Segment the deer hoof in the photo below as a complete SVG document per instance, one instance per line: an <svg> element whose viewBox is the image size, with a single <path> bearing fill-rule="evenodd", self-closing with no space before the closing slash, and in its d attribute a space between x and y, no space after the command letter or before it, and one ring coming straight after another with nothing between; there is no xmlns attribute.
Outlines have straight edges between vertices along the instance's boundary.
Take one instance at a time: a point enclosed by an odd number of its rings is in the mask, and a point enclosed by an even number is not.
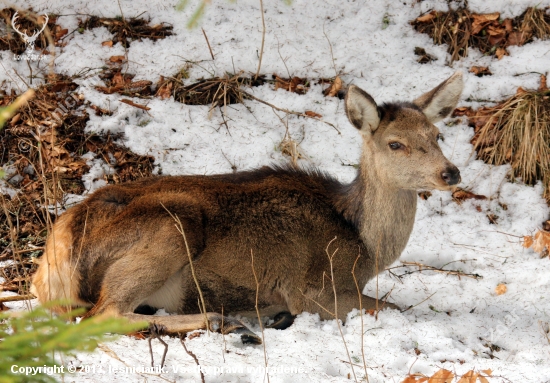
<svg viewBox="0 0 550 383"><path fill-rule="evenodd" d="M274 316L274 323L265 327L274 329L283 330L289 327L293 324L295 318L294 314L293 316L290 312L281 312Z"/></svg>
<svg viewBox="0 0 550 383"><path fill-rule="evenodd" d="M241 327L233 330L232 332L236 334L240 334L241 336L241 341L245 344L255 344L257 345L262 344L262 339L246 327Z"/></svg>

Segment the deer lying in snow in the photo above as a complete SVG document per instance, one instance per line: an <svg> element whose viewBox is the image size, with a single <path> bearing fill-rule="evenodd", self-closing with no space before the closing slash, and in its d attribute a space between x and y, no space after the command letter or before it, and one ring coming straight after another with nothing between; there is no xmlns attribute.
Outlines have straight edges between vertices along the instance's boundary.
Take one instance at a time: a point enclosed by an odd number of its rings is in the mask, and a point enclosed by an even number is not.
<svg viewBox="0 0 550 383"><path fill-rule="evenodd" d="M207 328L213 331L240 333L244 341L261 343L260 339L238 320L222 316L216 312L234 313L255 310L256 282L251 263L253 254L255 271L259 284L258 305L263 313L283 313L275 328L288 327L294 315L306 311L319 314L322 319L338 318L344 320L348 312L360 305L352 270L360 287L397 259L407 243L414 223L418 189L448 190L460 181L460 171L444 157L437 143L439 132L433 123L446 117L455 108L463 87L462 73L456 73L437 87L412 102L390 103L378 106L372 97L356 86L350 86L345 99L346 112L350 122L362 134L362 154L356 179L349 185L316 170L304 170L291 167L264 167L257 170L210 176L175 176L155 177L103 188L59 217L47 242L45 253L34 278L31 291L42 302L67 298L76 306L90 307L86 316L100 315L121 316L156 324L168 334ZM332 263L338 310L336 314L333 290L327 277L332 274L326 245L335 238L328 251L332 254L337 247ZM208 314L201 313L198 306L199 292L191 272L190 257ZM176 316L145 316L144 311L162 308ZM375 308L376 299L362 296L362 307Z"/></svg>

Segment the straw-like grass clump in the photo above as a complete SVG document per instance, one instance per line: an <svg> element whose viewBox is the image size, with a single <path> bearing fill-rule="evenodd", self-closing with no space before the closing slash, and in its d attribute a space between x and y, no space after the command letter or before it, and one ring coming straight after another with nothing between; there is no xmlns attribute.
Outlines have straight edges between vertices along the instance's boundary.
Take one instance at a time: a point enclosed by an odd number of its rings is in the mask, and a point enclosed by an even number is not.
<svg viewBox="0 0 550 383"><path fill-rule="evenodd" d="M550 203L550 91L546 86L544 75L542 84L538 91L527 91L520 87L515 95L494 107L482 108L470 114L470 123L475 126L475 135L472 139L472 143L477 151L479 158L490 164L500 165L507 163L511 164L515 177L519 177L527 184L534 185L537 180L541 180L545 188L544 196Z"/></svg>

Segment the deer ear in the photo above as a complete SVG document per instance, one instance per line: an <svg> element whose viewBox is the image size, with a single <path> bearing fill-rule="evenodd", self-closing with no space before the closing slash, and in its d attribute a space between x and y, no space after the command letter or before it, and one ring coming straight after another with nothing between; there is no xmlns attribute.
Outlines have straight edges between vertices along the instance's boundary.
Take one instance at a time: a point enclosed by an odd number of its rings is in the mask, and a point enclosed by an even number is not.
<svg viewBox="0 0 550 383"><path fill-rule="evenodd" d="M434 123L441 120L449 115L455 108L463 89L463 85L462 72L458 71L431 91L429 91L412 102L419 107L420 107L430 122Z"/></svg>
<svg viewBox="0 0 550 383"><path fill-rule="evenodd" d="M378 127L380 122L380 118L377 105L372 97L367 93L358 87L351 84L348 89L345 100L345 109L349 120L361 133L366 134L374 132Z"/></svg>

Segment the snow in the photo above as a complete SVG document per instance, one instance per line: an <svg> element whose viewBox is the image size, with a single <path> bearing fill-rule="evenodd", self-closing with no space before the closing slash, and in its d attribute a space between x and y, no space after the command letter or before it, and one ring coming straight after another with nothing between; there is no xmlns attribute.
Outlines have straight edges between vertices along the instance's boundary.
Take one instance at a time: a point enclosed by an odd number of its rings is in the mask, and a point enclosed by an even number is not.
<svg viewBox="0 0 550 383"><path fill-rule="evenodd" d="M437 124L446 139L440 144L445 155L461 169L461 186L491 199L454 202L448 192L435 192L427 201L419 200L414 231L400 261L417 262L483 276L481 280L428 271L411 273L398 279L386 271L365 286L364 293L373 296L391 291L391 300L408 311L384 310L376 318L351 311L342 331L358 380L365 378L361 353L362 333L369 382L401 381L409 372L431 375L442 367L461 375L472 369L493 371L491 382L550 382L550 343L541 330L542 324L550 321L550 268L547 260L522 247L520 237L534 233L550 212L542 197L542 185L531 187L507 181L508 166L490 166L477 159L469 142L474 132L462 121L448 126L443 122ZM434 46L429 36L416 33L408 22L428 10L447 10L447 1L406 1L294 0L290 6L281 1L265 2L266 38L261 73L317 78L340 75L346 84L353 83L370 93L378 103L399 99L410 100L429 90L457 70L463 70L466 86L459 105L486 105L515 93L517 87L537 88L540 74L550 70L550 43L546 40L508 49L511 54L499 61L471 49L469 56L448 67L446 46ZM287 130L306 158L299 163L316 166L347 182L353 178L358 161L360 136L346 119L342 100L322 97L322 87L314 83L306 95L298 95L266 85L248 90L257 97L282 108L298 111L312 110L337 127L285 114L253 101L226 107L229 130L223 125L220 111L204 106L187 106L172 100L149 99L149 113L119 102L122 96L101 94L92 87L101 80L88 78L77 91L94 104L113 112L112 116L95 116L92 112L87 131L124 133L123 143L136 153L153 155L157 172L168 175L229 173L233 164L240 170L287 161L278 148ZM238 71L256 73L261 39L259 1L217 2L209 6L199 25L205 30L216 58L213 62L201 30L185 28L196 4L175 12L176 1L140 0L119 2L126 17L142 14L154 23L166 22L174 25L174 35L163 40L134 42L129 46L127 72L136 74L135 80L157 81L161 75L170 76L190 64L188 84L198 79ZM336 321L320 321L318 315L302 313L287 331L264 330L270 382L344 382L354 378ZM84 366L84 371L66 379L79 382L200 381L196 366L177 339L163 339L169 344L165 373L135 373L118 370L126 366L145 367L151 365L147 341L123 337L104 344L94 354L78 354L63 361L64 366ZM204 334L186 342L206 372L206 382L264 382L264 347L243 345L236 335ZM108 49L100 44L112 37L105 28L73 33L65 46L57 51L56 72L72 75L87 69L100 69L110 56L126 54L120 43ZM118 1L23 0L16 5L59 14L58 22L72 32L78 25L77 18L89 14L111 17L121 15ZM548 7L550 0L470 0L470 9L477 12L501 12L503 17L518 16L529 6ZM0 78L7 88L25 89L22 79L30 74L26 63L16 62L2 51ZM88 153L85 157L92 169L83 177L88 193L102 186L101 176L113 171L110 165ZM415 61L414 46L423 47L439 60L421 66ZM494 76L479 78L467 72L472 65L488 65ZM152 346L157 365L161 359L163 346L155 339ZM494 290L499 283L505 283L509 291L499 297ZM499 216L497 224L489 224L488 212ZM488 342L500 346L491 359ZM46 63L31 63L35 75ZM391 268L398 275L413 268ZM25 309L24 303L7 304L15 309Z"/></svg>

